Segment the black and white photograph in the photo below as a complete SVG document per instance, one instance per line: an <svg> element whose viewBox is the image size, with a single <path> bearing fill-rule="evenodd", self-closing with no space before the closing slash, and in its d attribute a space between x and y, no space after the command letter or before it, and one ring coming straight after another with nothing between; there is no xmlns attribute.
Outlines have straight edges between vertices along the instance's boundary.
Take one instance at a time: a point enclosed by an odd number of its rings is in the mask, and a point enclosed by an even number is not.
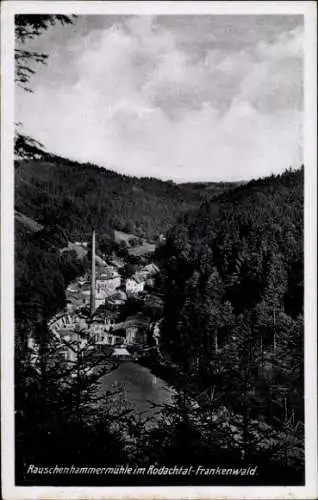
<svg viewBox="0 0 318 500"><path fill-rule="evenodd" d="M316 102L314 74L308 66L316 67L314 41L306 35L316 33L316 10L313 2L34 2L4 2L2 50L4 57L4 127L12 120L3 142L1 217L2 329L2 477L12 488L3 498L73 498L68 488L75 488L78 498L116 498L117 487L125 499L134 491L166 498L203 498L225 498L271 498L316 498L316 348L315 227L315 148L307 118Z"/></svg>

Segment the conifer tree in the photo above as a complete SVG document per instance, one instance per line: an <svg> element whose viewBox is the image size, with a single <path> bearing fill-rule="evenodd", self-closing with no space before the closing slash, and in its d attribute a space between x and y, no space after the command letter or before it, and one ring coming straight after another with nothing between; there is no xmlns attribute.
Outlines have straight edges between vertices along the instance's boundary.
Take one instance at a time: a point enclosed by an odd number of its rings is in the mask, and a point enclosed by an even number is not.
<svg viewBox="0 0 318 500"><path fill-rule="evenodd" d="M51 26L57 23L65 25L73 23L71 17L63 15L42 15L20 14L15 16L15 35L16 39L15 56L15 79L17 86L28 92L33 92L29 85L32 77L35 73L34 65L39 64L46 64L49 56L48 54L25 49L25 45L27 41L41 35L45 31ZM23 124L19 123L16 131L14 143L14 152L16 157L20 159L27 159L45 155L43 151L44 146L33 138L28 136L21 131Z"/></svg>

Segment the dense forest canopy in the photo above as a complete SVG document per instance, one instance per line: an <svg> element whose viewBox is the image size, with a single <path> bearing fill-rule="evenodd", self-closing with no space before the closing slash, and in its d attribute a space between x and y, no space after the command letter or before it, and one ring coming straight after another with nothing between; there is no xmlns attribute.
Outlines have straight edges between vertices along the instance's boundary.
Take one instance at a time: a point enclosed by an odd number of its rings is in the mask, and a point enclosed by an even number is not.
<svg viewBox="0 0 318 500"><path fill-rule="evenodd" d="M303 169L296 171L288 171L281 175L253 181L203 204L197 212L185 214L168 234L167 244L156 253L164 269L165 310L162 337L162 347L181 368L192 386L203 391L214 387L218 394L220 402L237 414L244 416L247 444L253 418L280 430L292 421L297 428L304 422L303 393L303 299L304 287L303 264ZM293 460L299 460L299 451L292 450Z"/></svg>
<svg viewBox="0 0 318 500"><path fill-rule="evenodd" d="M43 159L16 162L15 177L16 188L15 197L15 208L23 214L32 218L44 226L59 225L68 231L71 238L79 238L90 233L93 226L101 236L106 236L116 229L150 239L157 237L172 227L180 213L197 207L204 197L211 197L219 188L217 184L211 184L208 191L205 185L200 190L188 184L184 186L175 184L171 181L166 182L151 178L139 178L126 176L89 164L82 164L56 156L43 153ZM229 189L232 183L228 183L223 189Z"/></svg>

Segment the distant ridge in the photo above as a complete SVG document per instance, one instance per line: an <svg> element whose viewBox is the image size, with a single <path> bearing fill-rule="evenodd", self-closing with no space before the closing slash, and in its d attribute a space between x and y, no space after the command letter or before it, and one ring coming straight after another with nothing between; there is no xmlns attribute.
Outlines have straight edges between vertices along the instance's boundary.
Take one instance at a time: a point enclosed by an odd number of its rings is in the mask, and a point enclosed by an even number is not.
<svg viewBox="0 0 318 500"><path fill-rule="evenodd" d="M89 234L93 226L100 236L112 234L114 230L132 234L151 241L165 233L174 225L180 214L199 207L202 201L231 187L230 183L224 184L219 188L218 183L192 184L179 185L171 181L164 181L150 177L146 178L129 177L88 163L83 164L54 155L44 154L42 158L16 161L15 168L15 205L17 211L45 226L57 225L66 230L72 239L77 239L80 235Z"/></svg>

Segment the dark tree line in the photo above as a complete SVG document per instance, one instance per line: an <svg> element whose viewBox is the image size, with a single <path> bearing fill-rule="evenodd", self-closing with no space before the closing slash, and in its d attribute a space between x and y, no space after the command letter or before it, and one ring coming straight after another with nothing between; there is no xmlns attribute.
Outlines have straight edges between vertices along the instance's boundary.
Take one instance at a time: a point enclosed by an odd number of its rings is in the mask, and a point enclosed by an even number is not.
<svg viewBox="0 0 318 500"><path fill-rule="evenodd" d="M245 458L267 463L269 467L282 467L302 477L304 463L303 438L304 412L303 361L303 295L304 291L303 250L303 169L296 171L288 171L281 175L254 181L232 190L209 202L204 202L197 212L185 214L168 234L167 243L157 252L164 270L165 309L162 336L162 348L167 356L180 367L192 395L214 393L210 402L216 414L225 408L228 414L231 437L238 431L241 441L238 447Z"/></svg>

